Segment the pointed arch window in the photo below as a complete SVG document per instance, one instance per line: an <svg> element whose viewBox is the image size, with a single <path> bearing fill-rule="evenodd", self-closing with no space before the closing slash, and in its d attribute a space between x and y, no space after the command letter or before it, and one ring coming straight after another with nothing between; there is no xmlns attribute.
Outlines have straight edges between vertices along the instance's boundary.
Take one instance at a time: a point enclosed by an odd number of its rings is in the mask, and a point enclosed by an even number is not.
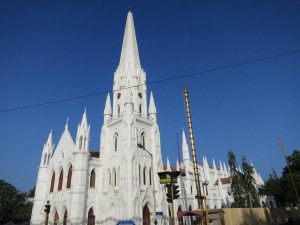
<svg viewBox="0 0 300 225"><path fill-rule="evenodd" d="M88 225L95 225L95 216L92 208L91 207L88 213Z"/></svg>
<svg viewBox="0 0 300 225"><path fill-rule="evenodd" d="M81 135L80 137L79 140L79 150L83 149L82 148L82 143L83 139Z"/></svg>
<svg viewBox="0 0 300 225"><path fill-rule="evenodd" d="M118 149L118 133L115 133L114 138L114 148L116 152Z"/></svg>
<svg viewBox="0 0 300 225"><path fill-rule="evenodd" d="M90 187L94 188L95 186L95 182L96 176L94 168L91 172L90 179Z"/></svg>
<svg viewBox="0 0 300 225"><path fill-rule="evenodd" d="M141 171L141 165L139 165L139 174L140 186L142 184Z"/></svg>
<svg viewBox="0 0 300 225"><path fill-rule="evenodd" d="M142 132L141 135L141 142L143 146L144 149L147 149L146 142L146 136L145 132Z"/></svg>
<svg viewBox="0 0 300 225"><path fill-rule="evenodd" d="M120 105L118 103L117 107L118 113L118 118L120 115Z"/></svg>
<svg viewBox="0 0 300 225"><path fill-rule="evenodd" d="M117 181L116 172L115 168L113 168L112 173L112 186L116 186L117 185Z"/></svg>
<svg viewBox="0 0 300 225"><path fill-rule="evenodd" d="M149 171L149 185L152 185L152 167Z"/></svg>
<svg viewBox="0 0 300 225"><path fill-rule="evenodd" d="M51 180L50 191L51 192L53 192L54 188L55 178L55 172L53 172Z"/></svg>
<svg viewBox="0 0 300 225"><path fill-rule="evenodd" d="M63 225L67 225L67 218L68 216L67 211L66 209L64 214L63 221Z"/></svg>
<svg viewBox="0 0 300 225"><path fill-rule="evenodd" d="M67 183L66 188L70 188L71 187L72 173L72 165L70 165L68 172L67 179Z"/></svg>
<svg viewBox="0 0 300 225"><path fill-rule="evenodd" d="M62 168L59 176L58 190L58 191L62 190L63 176L63 170Z"/></svg>
<svg viewBox="0 0 300 225"><path fill-rule="evenodd" d="M142 104L140 104L139 107L139 113L142 114Z"/></svg>

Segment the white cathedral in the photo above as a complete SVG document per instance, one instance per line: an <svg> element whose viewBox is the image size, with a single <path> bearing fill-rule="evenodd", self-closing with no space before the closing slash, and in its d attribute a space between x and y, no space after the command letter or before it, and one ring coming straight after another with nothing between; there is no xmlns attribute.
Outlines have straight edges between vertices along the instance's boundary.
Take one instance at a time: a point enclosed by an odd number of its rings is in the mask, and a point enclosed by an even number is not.
<svg viewBox="0 0 300 225"><path fill-rule="evenodd" d="M101 132L100 152L89 151L90 135L90 126L88 122L86 110L78 127L75 142L71 137L67 123L64 131L55 150L52 140L52 130L43 149L37 179L31 219L31 225L45 224L45 206L49 200L51 207L49 218L49 224L86 224L90 225L99 224L112 225L124 220L131 221L138 225L147 224L168 224L170 217L170 207L166 200L164 187L159 181L158 172L176 170L181 171L178 184L180 188L180 197L174 201L175 217L178 211L189 211L197 209L196 188L192 163L184 131L182 135L182 142L183 162L177 162L176 167L171 167L169 159L164 167L162 159L159 128L157 122L157 114L153 95L150 93L149 107L147 101L146 73L141 67L132 13L128 12L121 53L120 61L114 75L112 102L108 93L104 110L104 120ZM230 172L225 163L220 163L219 170L213 159L213 167L209 166L206 157L203 157L203 164L198 164L200 182L208 181L207 192L207 207L212 208L230 207L233 200L230 194ZM262 206L271 206L275 204L274 199L261 199ZM264 184L260 176L255 170L255 178L257 185ZM190 223L188 219L184 219L186 224ZM138 147L139 143L143 148Z"/></svg>

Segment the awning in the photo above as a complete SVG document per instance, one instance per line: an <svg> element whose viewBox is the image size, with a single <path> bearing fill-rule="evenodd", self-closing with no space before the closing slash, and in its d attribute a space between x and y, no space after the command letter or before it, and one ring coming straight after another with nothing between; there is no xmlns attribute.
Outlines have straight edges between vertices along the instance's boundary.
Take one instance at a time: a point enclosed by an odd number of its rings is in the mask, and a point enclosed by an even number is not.
<svg viewBox="0 0 300 225"><path fill-rule="evenodd" d="M195 216L202 217L203 215L203 210L196 210L194 211L178 211L177 213L177 217L180 218L184 217L185 216Z"/></svg>

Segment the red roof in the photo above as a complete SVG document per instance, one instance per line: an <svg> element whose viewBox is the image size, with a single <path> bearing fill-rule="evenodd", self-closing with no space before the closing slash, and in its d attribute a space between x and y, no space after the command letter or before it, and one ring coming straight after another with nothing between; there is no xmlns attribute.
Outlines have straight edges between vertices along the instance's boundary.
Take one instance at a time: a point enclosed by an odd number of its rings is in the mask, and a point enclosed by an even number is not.
<svg viewBox="0 0 300 225"><path fill-rule="evenodd" d="M230 184L231 180L231 177L226 177L224 178L220 178L221 183L224 184ZM218 185L218 181L220 180L216 180L216 183L215 181L214 185Z"/></svg>

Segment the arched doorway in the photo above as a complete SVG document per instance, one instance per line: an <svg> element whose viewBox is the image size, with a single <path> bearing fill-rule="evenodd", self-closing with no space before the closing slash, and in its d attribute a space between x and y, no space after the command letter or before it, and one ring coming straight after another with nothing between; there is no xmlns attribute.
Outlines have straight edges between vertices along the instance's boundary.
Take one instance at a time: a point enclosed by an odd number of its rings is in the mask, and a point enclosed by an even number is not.
<svg viewBox="0 0 300 225"><path fill-rule="evenodd" d="M54 220L53 224L56 225L59 223L59 216L57 212L57 210L55 213Z"/></svg>
<svg viewBox="0 0 300 225"><path fill-rule="evenodd" d="M95 225L95 216L92 208L91 207L88 213L88 225Z"/></svg>
<svg viewBox="0 0 300 225"><path fill-rule="evenodd" d="M67 225L67 218L68 214L67 216L67 211L66 209L64 214L63 221L63 225Z"/></svg>
<svg viewBox="0 0 300 225"><path fill-rule="evenodd" d="M178 219L179 225L183 225L183 217L179 218ZM178 208L178 212L182 211L182 209L180 205Z"/></svg>
<svg viewBox="0 0 300 225"><path fill-rule="evenodd" d="M150 213L149 209L147 205L145 205L143 209L143 225L150 225Z"/></svg>

